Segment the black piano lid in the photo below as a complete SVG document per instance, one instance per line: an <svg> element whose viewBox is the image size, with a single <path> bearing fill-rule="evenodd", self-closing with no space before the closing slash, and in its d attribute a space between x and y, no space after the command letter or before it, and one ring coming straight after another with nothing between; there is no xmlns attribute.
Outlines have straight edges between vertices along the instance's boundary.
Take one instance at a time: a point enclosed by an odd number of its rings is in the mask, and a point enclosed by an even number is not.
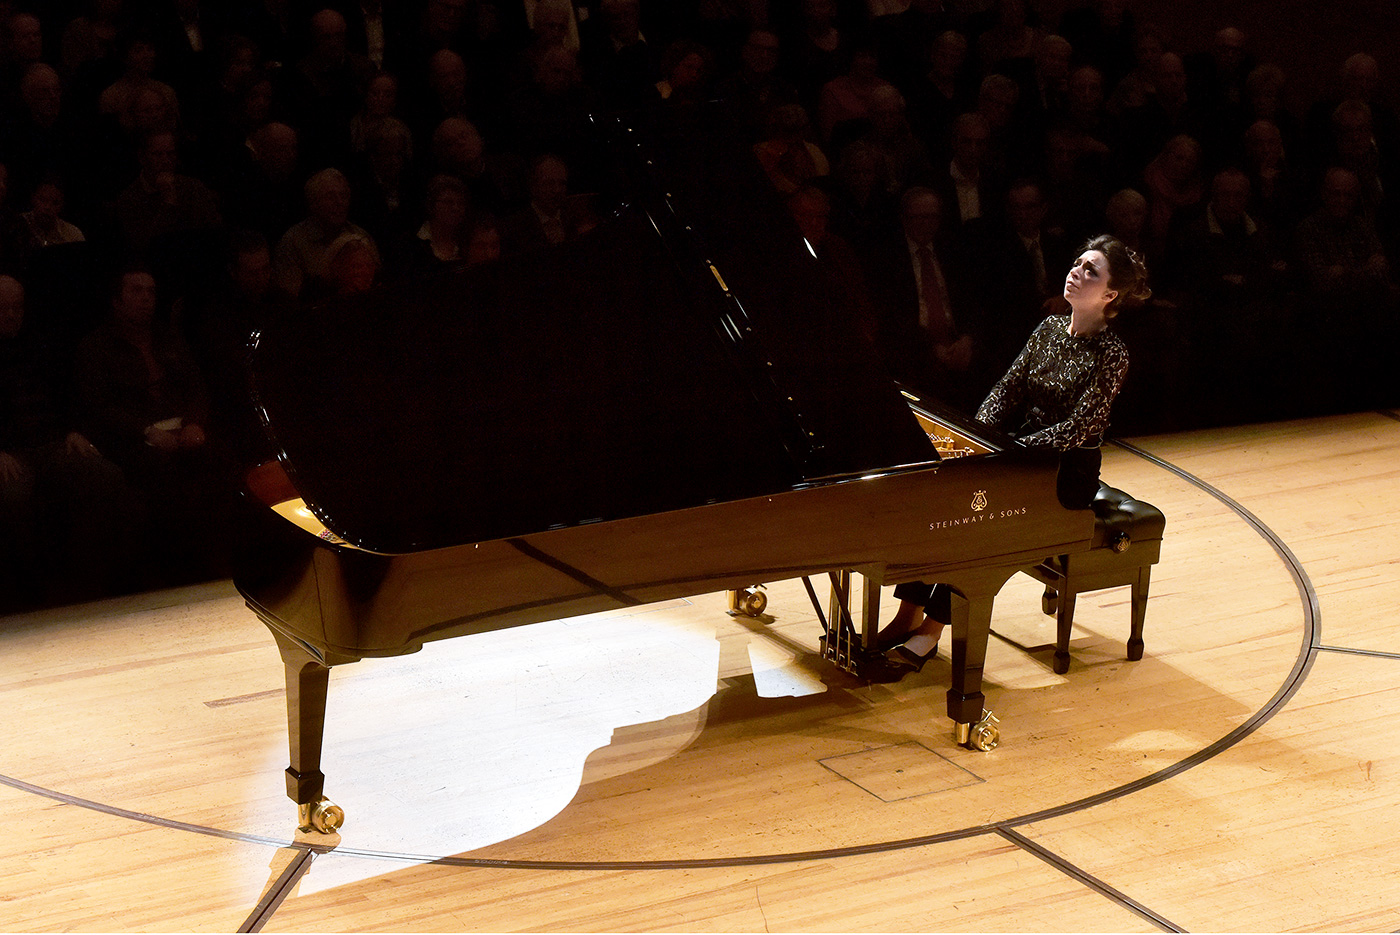
<svg viewBox="0 0 1400 935"><path fill-rule="evenodd" d="M483 266L405 282L320 306L263 328L252 360L255 404L297 490L329 530L357 546L390 554L457 545L790 490L815 479L931 460L936 455L872 350L822 286L814 259L751 154L715 111L611 130L604 151L622 182L616 214L574 242Z"/></svg>

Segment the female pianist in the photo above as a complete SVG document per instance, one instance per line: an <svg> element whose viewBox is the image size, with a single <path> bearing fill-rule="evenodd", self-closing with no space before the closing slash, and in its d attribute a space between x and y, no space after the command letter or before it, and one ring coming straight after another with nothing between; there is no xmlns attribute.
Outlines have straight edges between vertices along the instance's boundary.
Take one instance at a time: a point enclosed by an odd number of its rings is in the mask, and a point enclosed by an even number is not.
<svg viewBox="0 0 1400 935"><path fill-rule="evenodd" d="M1138 304L1150 297L1146 268L1140 256L1115 238L1105 235L1088 240L1066 277L1063 293L1069 312L1049 315L1035 330L1019 355L979 408L975 419L1012 435L1025 447L1057 449L1061 454L1056 494L1067 509L1087 508L1098 489L1102 442L1113 400L1121 387L1128 365L1127 348L1108 324L1123 307ZM949 588L914 582L897 586L894 593L902 603L891 624L880 632L877 647L884 655L873 657L866 668L873 679L892 680L919 669L935 654L941 633L951 614Z"/></svg>

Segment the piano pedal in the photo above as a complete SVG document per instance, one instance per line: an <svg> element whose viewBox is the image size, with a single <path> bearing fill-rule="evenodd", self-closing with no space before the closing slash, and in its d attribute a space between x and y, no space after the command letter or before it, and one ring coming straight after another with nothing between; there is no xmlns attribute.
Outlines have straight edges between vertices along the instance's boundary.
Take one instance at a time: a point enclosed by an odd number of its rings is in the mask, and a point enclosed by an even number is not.
<svg viewBox="0 0 1400 935"><path fill-rule="evenodd" d="M763 589L763 583L747 588L729 591L728 613L733 616L741 615L756 618L762 615L768 604L767 596Z"/></svg>
<svg viewBox="0 0 1400 935"><path fill-rule="evenodd" d="M860 677L860 665L857 651L852 645L850 639L842 639L839 635L835 640L831 639L830 634L825 633L821 636L819 645L823 659L832 663L848 674Z"/></svg>

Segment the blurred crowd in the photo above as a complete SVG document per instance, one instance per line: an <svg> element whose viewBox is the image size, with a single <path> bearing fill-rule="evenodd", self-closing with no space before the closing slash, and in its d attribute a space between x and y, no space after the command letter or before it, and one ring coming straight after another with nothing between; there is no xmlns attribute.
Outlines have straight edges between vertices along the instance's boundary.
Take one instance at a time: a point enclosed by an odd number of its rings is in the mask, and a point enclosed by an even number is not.
<svg viewBox="0 0 1400 935"><path fill-rule="evenodd" d="M234 475L249 430L240 364L243 339L254 324L309 303L582 238L599 223L597 164L582 142L589 114L722 103L813 251L823 278L897 376L972 409L1059 296L1066 270L1086 237L1110 232L1147 257L1155 298L1120 321L1133 364L1115 419L1119 435L1393 404L1384 358L1396 324L1400 124L1374 57L1317 44L1336 80L1315 100L1297 100L1287 70L1240 25L1220 28L1206 48L1180 46L1170 22L1150 22L1127 0L60 0L0 3L0 610L224 574Z"/></svg>

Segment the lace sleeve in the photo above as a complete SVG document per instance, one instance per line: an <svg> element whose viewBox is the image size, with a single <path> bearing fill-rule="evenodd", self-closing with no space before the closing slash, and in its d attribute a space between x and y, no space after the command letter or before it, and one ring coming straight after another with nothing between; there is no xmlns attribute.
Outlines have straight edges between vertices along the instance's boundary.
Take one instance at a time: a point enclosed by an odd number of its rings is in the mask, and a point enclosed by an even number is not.
<svg viewBox="0 0 1400 935"><path fill-rule="evenodd" d="M1009 369L995 385L976 412L975 419L982 424L1007 432L1019 427L1018 413L1023 409L1030 363L1040 327L1033 333Z"/></svg>
<svg viewBox="0 0 1400 935"><path fill-rule="evenodd" d="M1121 387L1128 368L1128 354L1122 342L1116 340L1104 347L1104 353L1096 365L1093 380L1076 402L1067 418L1022 438L1021 442L1029 447L1051 447L1063 451L1099 441L1107 428L1112 404Z"/></svg>

